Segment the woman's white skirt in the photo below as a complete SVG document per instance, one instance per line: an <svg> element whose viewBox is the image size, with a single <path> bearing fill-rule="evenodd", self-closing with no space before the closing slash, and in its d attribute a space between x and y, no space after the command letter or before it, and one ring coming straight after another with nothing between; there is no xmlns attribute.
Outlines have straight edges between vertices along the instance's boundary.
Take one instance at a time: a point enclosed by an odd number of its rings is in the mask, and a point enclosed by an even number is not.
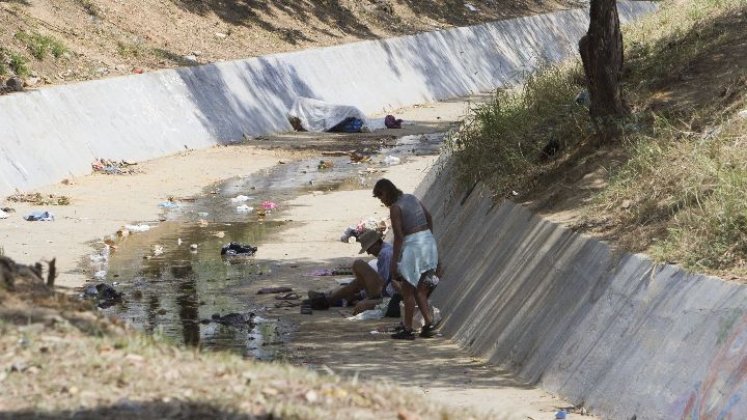
<svg viewBox="0 0 747 420"><path fill-rule="evenodd" d="M436 270L438 262L438 254L436 240L430 230L426 230L405 236L402 251L402 256L398 264L398 273L416 288L422 274L430 270Z"/></svg>

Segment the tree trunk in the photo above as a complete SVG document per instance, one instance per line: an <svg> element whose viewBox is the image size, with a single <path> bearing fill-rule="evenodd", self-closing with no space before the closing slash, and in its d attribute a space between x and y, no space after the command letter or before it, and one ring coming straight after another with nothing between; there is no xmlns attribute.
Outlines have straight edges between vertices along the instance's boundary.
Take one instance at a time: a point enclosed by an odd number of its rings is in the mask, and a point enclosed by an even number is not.
<svg viewBox="0 0 747 420"><path fill-rule="evenodd" d="M590 24L587 34L583 36L579 42L579 49L585 71L587 86L590 96L590 114L597 124L601 125L607 141L612 137L617 137L620 132L617 117L626 115L629 111L623 101L621 84L623 60L623 44L616 4L616 0L591 0L590 9Z"/></svg>

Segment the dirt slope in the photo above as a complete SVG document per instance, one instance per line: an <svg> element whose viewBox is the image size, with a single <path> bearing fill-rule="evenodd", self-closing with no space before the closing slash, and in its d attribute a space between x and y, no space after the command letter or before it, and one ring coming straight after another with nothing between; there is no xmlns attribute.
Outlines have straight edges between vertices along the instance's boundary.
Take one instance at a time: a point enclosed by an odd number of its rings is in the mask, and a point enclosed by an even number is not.
<svg viewBox="0 0 747 420"><path fill-rule="evenodd" d="M29 87L100 78L181 66L236 59L376 38L382 38L544 12L575 6L578 0L492 0L465 2L461 0L264 0L230 1L208 0L144 0L133 2L118 0L0 0L0 80L16 74L22 77Z"/></svg>

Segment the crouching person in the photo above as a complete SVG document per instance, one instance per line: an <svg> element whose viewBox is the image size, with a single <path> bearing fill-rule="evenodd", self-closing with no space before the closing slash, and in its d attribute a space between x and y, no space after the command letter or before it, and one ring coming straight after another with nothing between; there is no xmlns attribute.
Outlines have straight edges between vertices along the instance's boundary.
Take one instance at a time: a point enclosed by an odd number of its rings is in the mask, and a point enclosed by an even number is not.
<svg viewBox="0 0 747 420"><path fill-rule="evenodd" d="M366 310L372 309L381 302L383 297L391 297L396 293L391 282L390 269L393 253L393 248L391 244L384 242L378 232L373 230L367 230L359 235L358 240L361 244L360 254L366 253L376 257L376 268L362 259L356 259L351 267L355 279L348 284L327 293L312 291L308 293L313 307L326 308L343 299L352 302L356 302L353 312L357 314Z"/></svg>

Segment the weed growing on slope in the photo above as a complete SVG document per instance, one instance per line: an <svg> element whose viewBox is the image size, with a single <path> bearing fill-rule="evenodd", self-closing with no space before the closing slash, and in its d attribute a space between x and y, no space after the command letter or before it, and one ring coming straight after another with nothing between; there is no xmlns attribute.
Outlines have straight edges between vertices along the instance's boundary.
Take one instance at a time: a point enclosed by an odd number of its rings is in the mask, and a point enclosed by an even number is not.
<svg viewBox="0 0 747 420"><path fill-rule="evenodd" d="M574 100L581 89L580 67L576 64L563 67L550 67L536 75L531 76L520 89L497 91L489 103L472 107L460 132L447 145L455 153L455 162L462 181L470 184L480 180L488 182L502 193L525 186L529 182L533 171L555 159L566 149L574 145L589 135L591 129L587 110Z"/></svg>
<svg viewBox="0 0 747 420"><path fill-rule="evenodd" d="M53 57L58 58L68 51L62 42L50 36L42 35L35 32L28 32L20 31L15 34L16 39L24 43L32 56L39 60L43 60L49 52Z"/></svg>
<svg viewBox="0 0 747 420"><path fill-rule="evenodd" d="M581 215L579 227L616 243L628 251L647 252L659 261L676 262L686 268L713 274L747 276L747 150L747 120L734 115L747 108L747 57L745 51L747 3L742 0L673 0L662 3L660 12L624 29L626 62L624 88L633 113L621 142L601 148L578 146L593 134L585 108L571 106L574 93L581 89L579 69L568 66L551 69L529 81L523 89L513 92L499 92L492 103L472 110L462 133L453 142L456 165L464 182L485 181L501 194L521 183L541 178L552 181L575 170L604 168L604 184L589 197L578 193L574 210ZM554 137L567 152L557 157L557 166L547 165L538 152ZM545 196L576 189L570 176L546 186ZM619 163L604 159L623 156Z"/></svg>

